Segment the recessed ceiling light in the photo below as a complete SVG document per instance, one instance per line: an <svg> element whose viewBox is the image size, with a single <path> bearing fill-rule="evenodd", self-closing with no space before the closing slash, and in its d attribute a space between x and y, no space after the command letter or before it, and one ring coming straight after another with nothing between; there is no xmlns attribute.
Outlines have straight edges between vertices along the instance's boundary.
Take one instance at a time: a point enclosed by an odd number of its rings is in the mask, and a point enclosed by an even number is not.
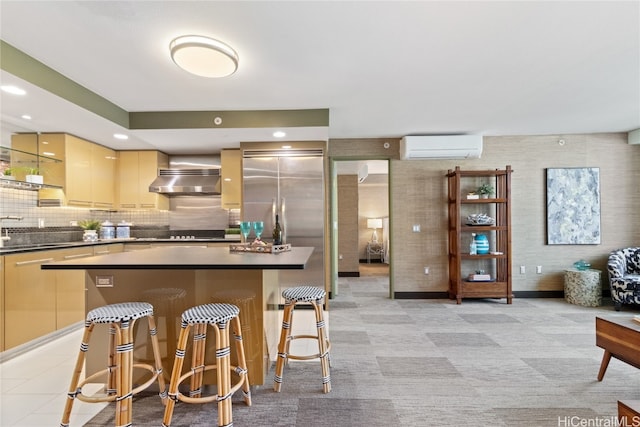
<svg viewBox="0 0 640 427"><path fill-rule="evenodd" d="M126 136L128 135L122 134L117 133L113 135L114 137L115 138L121 140L126 140L130 137Z"/></svg>
<svg viewBox="0 0 640 427"><path fill-rule="evenodd" d="M44 151L43 154L47 156L53 156L56 154L53 152Z"/></svg>
<svg viewBox="0 0 640 427"><path fill-rule="evenodd" d="M231 47L220 41L202 36L188 35L178 37L171 41L170 46L170 53L173 60L179 67L188 72L199 76L212 78L223 77L233 74L237 70L239 58L237 54Z"/></svg>
<svg viewBox="0 0 640 427"><path fill-rule="evenodd" d="M25 114L20 117L26 120L30 120L33 118L30 115L26 114Z"/></svg>
<svg viewBox="0 0 640 427"><path fill-rule="evenodd" d="M274 137L278 138L282 138L286 136L286 133L283 131L275 131L273 134Z"/></svg>
<svg viewBox="0 0 640 427"><path fill-rule="evenodd" d="M8 93L16 95L25 95L26 91L16 86L10 85L2 85L4 86L0 86L0 89L5 92Z"/></svg>
<svg viewBox="0 0 640 427"><path fill-rule="evenodd" d="M284 145L280 148L285 149L290 149L293 147L290 145Z"/></svg>

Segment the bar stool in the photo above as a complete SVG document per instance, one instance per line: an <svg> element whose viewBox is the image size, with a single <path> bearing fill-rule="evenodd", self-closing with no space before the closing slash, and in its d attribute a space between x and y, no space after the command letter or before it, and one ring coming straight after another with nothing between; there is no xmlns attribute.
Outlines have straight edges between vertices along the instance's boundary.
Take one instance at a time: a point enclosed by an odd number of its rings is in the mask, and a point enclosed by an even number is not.
<svg viewBox="0 0 640 427"><path fill-rule="evenodd" d="M249 383L257 370L253 371L255 364L263 363L262 357L259 350L259 344L255 341L264 339L262 326L257 317L257 309L256 296L255 292L245 289L228 289L214 292L211 299L211 303L225 303L237 306L242 314L240 318L245 356L247 364Z"/></svg>
<svg viewBox="0 0 640 427"><path fill-rule="evenodd" d="M186 310L182 315L181 330L178 340L175 357L168 394L169 398L166 405L163 422L164 427L170 426L175 402L180 401L188 403L208 403L214 401L218 401L218 426L233 426L231 396L242 387L244 403L251 407L251 398L239 316L239 309L236 305L221 303L214 303L196 306ZM214 328L216 343L216 364L205 365L206 334L208 324ZM210 370L216 370L217 378L217 395L202 396L203 373ZM193 349L191 369L182 375L182 370L188 337L193 326ZM238 366L231 366L230 361L229 324L233 329L238 357ZM180 384L190 378L190 392L188 397L179 391ZM235 373L240 379L232 386L230 372Z"/></svg>
<svg viewBox="0 0 640 427"><path fill-rule="evenodd" d="M309 360L319 358L321 363L323 390L325 394L331 391L330 372L330 343L326 335L322 303L326 293L323 289L311 286L301 286L285 289L282 293L285 303L281 333L278 349L278 353L274 383L274 391L280 392L283 376L284 364L288 362L288 359L301 360ZM294 307L300 303L308 303L312 305L315 311L317 335L291 335ZM319 350L317 354L302 356L289 354L289 350L291 341L297 339L313 339L317 340Z"/></svg>
<svg viewBox="0 0 640 427"><path fill-rule="evenodd" d="M75 399L90 403L107 402L116 402L115 426L131 426L132 414L132 396L147 388L157 379L163 404L167 401L164 381L152 305L144 302L124 302L100 307L89 311L85 320L85 330L66 401L61 423L62 427L68 426L72 407ZM91 375L80 381L80 377L89 345L91 334L96 324L109 324L109 344L108 367ZM144 363L134 363L133 358L134 338L134 325L137 319L147 317L149 331L153 349L155 366ZM107 375L106 395L100 396L87 396L82 393L82 386L105 374ZM148 370L152 375L147 381L133 388L133 371L138 368Z"/></svg>
<svg viewBox="0 0 640 427"><path fill-rule="evenodd" d="M177 341L178 321L182 312L187 308L186 299L187 293L185 289L179 288L155 288L142 292L142 299L153 305L155 318L159 331L158 341L161 347L161 356L164 362L168 359L172 359L173 355L173 351L168 351L169 343L172 347ZM165 378L167 382L169 381L170 369L171 365L166 364L163 366L168 366L168 371L164 372ZM151 353L147 347L146 359L151 359ZM164 330L165 335L164 340L161 335ZM164 318L164 328L162 321Z"/></svg>

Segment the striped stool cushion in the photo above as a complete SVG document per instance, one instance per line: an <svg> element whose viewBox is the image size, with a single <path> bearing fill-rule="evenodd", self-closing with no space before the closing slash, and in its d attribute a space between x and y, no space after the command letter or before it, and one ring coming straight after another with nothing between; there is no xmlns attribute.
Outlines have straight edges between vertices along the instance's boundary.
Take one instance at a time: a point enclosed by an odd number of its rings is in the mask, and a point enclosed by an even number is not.
<svg viewBox="0 0 640 427"><path fill-rule="evenodd" d="M309 286L300 286L286 289L282 292L282 296L285 300L293 302L305 302L316 301L320 300L325 297L326 293L323 289L317 287Z"/></svg>
<svg viewBox="0 0 640 427"><path fill-rule="evenodd" d="M143 302L127 302L123 303L119 303L102 306L92 310L87 314L86 321L96 323L110 323L134 320L151 315L153 315L153 307L151 304Z"/></svg>
<svg viewBox="0 0 640 427"><path fill-rule="evenodd" d="M235 305L223 303L212 303L193 307L183 312L182 317L182 322L190 324L213 324L226 323L233 318L239 316L239 308Z"/></svg>

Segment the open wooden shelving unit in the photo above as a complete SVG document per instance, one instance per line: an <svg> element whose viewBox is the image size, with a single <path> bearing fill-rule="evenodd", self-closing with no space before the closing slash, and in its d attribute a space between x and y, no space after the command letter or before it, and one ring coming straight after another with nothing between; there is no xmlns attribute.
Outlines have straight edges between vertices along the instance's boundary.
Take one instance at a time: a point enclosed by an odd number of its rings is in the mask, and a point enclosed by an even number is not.
<svg viewBox="0 0 640 427"><path fill-rule="evenodd" d="M505 169L497 170L461 170L459 166L447 172L448 186L449 288L449 297L460 304L463 298L506 298L508 304L512 304L512 280L511 205L511 166L507 165ZM469 254L469 245L473 237L471 233L484 233L489 239L490 253L474 255ZM495 194L485 199L467 199L466 195L484 182L494 186ZM493 225L466 225L467 216L474 213L484 213L496 219ZM480 269L487 271L491 276L491 281L468 281L469 275Z"/></svg>

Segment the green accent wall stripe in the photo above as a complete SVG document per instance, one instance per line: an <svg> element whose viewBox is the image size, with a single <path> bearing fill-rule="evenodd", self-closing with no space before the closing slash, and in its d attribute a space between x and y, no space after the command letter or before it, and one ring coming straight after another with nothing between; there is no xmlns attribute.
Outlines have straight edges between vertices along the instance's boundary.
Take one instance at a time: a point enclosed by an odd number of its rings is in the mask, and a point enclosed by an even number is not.
<svg viewBox="0 0 640 427"><path fill-rule="evenodd" d="M16 76L127 129L191 129L214 128L276 128L299 127L329 127L329 109L281 110L212 111L166 111L144 112L128 112L115 104L75 82L2 40L0 40L0 68ZM223 120L218 125L214 121L217 116Z"/></svg>
<svg viewBox="0 0 640 427"><path fill-rule="evenodd" d="M75 82L2 40L0 40L0 66L3 70L54 94L119 125L128 128L129 124L129 113L115 104Z"/></svg>
<svg viewBox="0 0 640 427"><path fill-rule="evenodd" d="M209 128L248 128L325 127L329 125L329 109L308 109L306 110L255 110L233 111L169 111L147 112L130 112L130 129L186 129ZM219 125L213 120L220 117Z"/></svg>

